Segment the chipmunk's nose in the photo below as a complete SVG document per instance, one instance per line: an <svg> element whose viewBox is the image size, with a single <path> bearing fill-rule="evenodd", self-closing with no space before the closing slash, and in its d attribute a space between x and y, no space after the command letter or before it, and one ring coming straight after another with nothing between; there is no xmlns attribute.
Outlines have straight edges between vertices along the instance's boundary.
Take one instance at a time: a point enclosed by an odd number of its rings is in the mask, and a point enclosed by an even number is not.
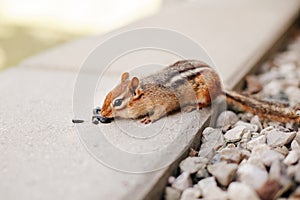
<svg viewBox="0 0 300 200"><path fill-rule="evenodd" d="M99 120L102 123L111 123L111 122L113 118L110 118L104 117L100 114L101 110L101 108L99 107L95 107L97 108L93 109L93 114L94 114L92 118L92 120L94 124L98 124Z"/></svg>

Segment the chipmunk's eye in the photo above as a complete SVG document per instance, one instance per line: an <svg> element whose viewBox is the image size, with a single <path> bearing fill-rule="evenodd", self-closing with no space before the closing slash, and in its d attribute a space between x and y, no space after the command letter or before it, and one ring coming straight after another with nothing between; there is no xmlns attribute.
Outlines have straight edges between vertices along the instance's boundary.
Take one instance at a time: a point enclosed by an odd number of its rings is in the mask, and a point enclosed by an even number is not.
<svg viewBox="0 0 300 200"><path fill-rule="evenodd" d="M124 99L116 99L113 104L114 107L120 106L122 104L122 100Z"/></svg>

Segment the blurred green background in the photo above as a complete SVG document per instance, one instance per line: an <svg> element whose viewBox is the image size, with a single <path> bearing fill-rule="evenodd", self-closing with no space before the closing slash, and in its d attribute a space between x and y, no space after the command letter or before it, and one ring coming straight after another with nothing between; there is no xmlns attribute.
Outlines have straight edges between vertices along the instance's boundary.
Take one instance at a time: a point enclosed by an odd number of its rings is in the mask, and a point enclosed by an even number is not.
<svg viewBox="0 0 300 200"><path fill-rule="evenodd" d="M0 0L0 70L12 66L16 66L24 59L54 46L77 38L84 35L98 34L102 34L130 23L134 21L156 13L161 8L162 0L76 0L13 0Z"/></svg>

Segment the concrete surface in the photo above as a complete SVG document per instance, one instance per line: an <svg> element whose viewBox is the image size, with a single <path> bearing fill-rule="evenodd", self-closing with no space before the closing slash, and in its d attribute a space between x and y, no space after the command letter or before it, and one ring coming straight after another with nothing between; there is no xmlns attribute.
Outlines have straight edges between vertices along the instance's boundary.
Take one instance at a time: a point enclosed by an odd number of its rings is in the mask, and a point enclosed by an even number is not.
<svg viewBox="0 0 300 200"><path fill-rule="evenodd" d="M103 166L88 154L81 142L71 121L72 117L72 96L74 81L76 77L76 73L57 72L23 69L10 69L0 74L0 79L2 83L0 87L1 131L0 137L1 141L0 171L1 175L0 188L0 199L102 199L103 196L111 196L112 199L119 199L127 195L128 187L132 187L132 183L142 178L132 174L125 174L110 169ZM119 192L111 192L115 189ZM105 180L115 180L113 181L103 181Z"/></svg>
<svg viewBox="0 0 300 200"><path fill-rule="evenodd" d="M165 159L175 158L191 144L198 131L209 116L209 110L205 109L200 112L200 118L195 118L199 114L194 112L183 117L179 114L171 116L161 121L159 127L139 127L138 123L133 123L129 121L117 121L109 125L97 127L89 123L75 125L70 122L73 117L73 93L79 67L89 52L111 34L104 36L87 37L80 40L51 50L24 61L19 68L10 69L0 73L0 152L0 199L138 199L155 197L162 189L155 184L163 185L170 170L168 167L150 173L132 174L117 171L111 168L124 169L130 171L130 166L137 166L138 170L149 170L148 166L157 168ZM134 27L149 26L167 27L182 32L203 45L217 64L228 87L232 87L243 73L265 53L287 28L292 22L299 10L300 2L295 0L287 1L274 0L258 1L234 0L226 1L189 1L164 10L157 15L134 24L113 33ZM170 141L183 141L175 148L169 149L164 156L146 158L142 157L127 157L114 151L110 154L105 154L107 149L102 146L104 139L112 143L124 152L135 153L155 152ZM119 79L120 71L117 67L109 76L105 76L98 89L93 84L90 89L95 89L97 98L103 96ZM119 135L125 128L136 129L134 137L141 137L161 128L165 131L150 140L138 143L125 135ZM94 105L94 99L87 99L87 103L80 108L81 115L85 120L90 120L90 111ZM169 64L175 57L169 56L160 58L158 52L150 52L151 57L148 61L154 61ZM143 63L147 58L142 56L133 57L118 63L127 65L130 69L131 60L134 64ZM183 121L180 131L174 130L169 122L175 123L182 118L190 123ZM92 73L85 73L87 81L98 79L98 74ZM101 156L109 162L110 168L97 161ZM94 131L95 127L99 130L99 135ZM146 162L138 162L140 159ZM166 121L166 126L162 125Z"/></svg>

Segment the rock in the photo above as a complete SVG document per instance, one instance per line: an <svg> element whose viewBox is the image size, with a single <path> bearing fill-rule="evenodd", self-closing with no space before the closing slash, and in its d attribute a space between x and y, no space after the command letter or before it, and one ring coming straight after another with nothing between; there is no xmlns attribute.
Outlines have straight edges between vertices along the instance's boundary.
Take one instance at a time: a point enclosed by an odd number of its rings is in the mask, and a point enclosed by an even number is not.
<svg viewBox="0 0 300 200"><path fill-rule="evenodd" d="M291 179L294 175L295 177L295 175L297 171L300 171L300 163L296 164L298 165L289 165L287 168L287 174Z"/></svg>
<svg viewBox="0 0 300 200"><path fill-rule="evenodd" d="M248 142L251 138L252 134L249 132L247 132L243 134L242 139L243 142Z"/></svg>
<svg viewBox="0 0 300 200"><path fill-rule="evenodd" d="M298 186L294 192L290 195L288 199L291 200L299 200L300 198L300 186Z"/></svg>
<svg viewBox="0 0 300 200"><path fill-rule="evenodd" d="M284 156L281 154L273 150L268 150L264 151L261 155L261 158L260 159L265 166L270 167L271 165L274 161L278 161L278 160L280 161L284 159Z"/></svg>
<svg viewBox="0 0 300 200"><path fill-rule="evenodd" d="M255 146L252 150L252 155L255 154L260 155L266 151L270 150L272 148L270 147L266 144L259 144Z"/></svg>
<svg viewBox="0 0 300 200"><path fill-rule="evenodd" d="M181 172L187 172L191 174L195 173L202 168L203 168L207 165L205 164L209 161L207 159L198 157L188 157L182 161L181 162L179 166L181 170Z"/></svg>
<svg viewBox="0 0 300 200"><path fill-rule="evenodd" d="M238 116L241 120L246 122L250 121L253 116L253 114L247 112L245 113L239 113Z"/></svg>
<svg viewBox="0 0 300 200"><path fill-rule="evenodd" d="M255 191L252 188L245 184L240 182L233 182L229 185L228 190L228 196L230 200L242 200L246 199L253 200L259 200L259 198Z"/></svg>
<svg viewBox="0 0 300 200"><path fill-rule="evenodd" d="M251 138L251 134L249 130L248 132L244 133L241 139L241 142L246 144Z"/></svg>
<svg viewBox="0 0 300 200"><path fill-rule="evenodd" d="M233 179L235 175L238 165L236 164L231 163L227 164L226 162L220 162L212 165L208 165L207 170L208 168L209 173L213 175L216 179L222 186L228 186L229 184Z"/></svg>
<svg viewBox="0 0 300 200"><path fill-rule="evenodd" d="M228 143L226 147L228 148L232 148L230 149L235 148L236 148L235 144L231 143L229 143L229 145Z"/></svg>
<svg viewBox="0 0 300 200"><path fill-rule="evenodd" d="M228 130L232 128L232 126L230 125L226 125L228 126L223 126L221 129L223 133L227 132Z"/></svg>
<svg viewBox="0 0 300 200"><path fill-rule="evenodd" d="M295 104L299 103L300 95L300 91L298 87L299 86L290 86L286 88L285 92L288 96L291 107L292 106L297 105Z"/></svg>
<svg viewBox="0 0 300 200"><path fill-rule="evenodd" d="M192 181L189 173L185 172L182 173L182 174L178 176L172 184L172 187L180 191L182 191L191 186L192 186Z"/></svg>
<svg viewBox="0 0 300 200"><path fill-rule="evenodd" d="M299 151L297 150L293 150L289 152L287 156L284 160L283 163L287 165L291 165L296 163L297 161L298 163L299 157Z"/></svg>
<svg viewBox="0 0 300 200"><path fill-rule="evenodd" d="M273 68L274 64L268 64L272 66L268 69L268 73L263 73L258 75L258 78L260 82L264 85L277 78L278 76L278 72L272 69L275 69Z"/></svg>
<svg viewBox="0 0 300 200"><path fill-rule="evenodd" d="M246 163L247 164L240 165L237 171L238 179L242 182L249 185L250 186L256 190L262 187L262 185L266 182L268 178L268 174L267 171L260 168L254 165Z"/></svg>
<svg viewBox="0 0 300 200"><path fill-rule="evenodd" d="M257 132L253 132L252 134L251 132L251 137L254 138L259 137L261 134Z"/></svg>
<svg viewBox="0 0 300 200"><path fill-rule="evenodd" d="M201 196L201 192L200 189L193 187L195 188L188 188L185 190L183 192L181 196L181 200L193 200L199 198Z"/></svg>
<svg viewBox="0 0 300 200"><path fill-rule="evenodd" d="M290 79L284 80L284 83L285 87L296 87L296 88L298 87L300 82L299 78L291 77ZM290 97L289 100L291 104L292 106L293 104L293 100L291 101ZM287 95L289 96L288 92ZM285 92L287 91L286 89Z"/></svg>
<svg viewBox="0 0 300 200"><path fill-rule="evenodd" d="M224 138L221 130L220 129L216 129L209 127L208 127L203 131L201 140L202 144L199 153L199 157L206 158L210 159L214 154L215 150L219 149L224 143Z"/></svg>
<svg viewBox="0 0 300 200"><path fill-rule="evenodd" d="M277 160L277 161L272 162L272 164L269 171L269 178L271 179L280 181L281 175L281 166L280 161Z"/></svg>
<svg viewBox="0 0 300 200"><path fill-rule="evenodd" d="M216 154L216 150L212 147L206 146L205 145L201 146L201 149L200 149L198 157L199 156L201 158L211 160L214 156Z"/></svg>
<svg viewBox="0 0 300 200"><path fill-rule="evenodd" d="M238 164L241 165L248 163L248 159L244 159Z"/></svg>
<svg viewBox="0 0 300 200"><path fill-rule="evenodd" d="M211 145L212 145L215 150L216 150L222 146L223 146L224 142L224 138L221 130L219 129L214 129L210 127L209 127L205 129L202 134L202 144Z"/></svg>
<svg viewBox="0 0 300 200"><path fill-rule="evenodd" d="M217 187L217 185L216 181L214 177L210 177L203 179L199 181L197 185L198 185L199 188L203 191L206 189L204 188L213 187Z"/></svg>
<svg viewBox="0 0 300 200"><path fill-rule="evenodd" d="M246 163L249 164L255 165L257 167L261 168L263 170L267 169L266 168L262 161L260 160L260 156L257 156L251 155L247 161Z"/></svg>
<svg viewBox="0 0 300 200"><path fill-rule="evenodd" d="M264 86L263 91L262 91L264 95L274 97L274 96L278 96L278 93L284 89L283 86L283 85L282 81L281 81L274 79L272 80Z"/></svg>
<svg viewBox="0 0 300 200"><path fill-rule="evenodd" d="M198 156L198 154L199 152L192 148L190 148L189 153L189 157L194 157Z"/></svg>
<svg viewBox="0 0 300 200"><path fill-rule="evenodd" d="M299 145L300 143L300 129L296 134L295 139L298 143Z"/></svg>
<svg viewBox="0 0 300 200"><path fill-rule="evenodd" d="M247 143L247 149L250 150L251 150L256 146L260 144L265 144L266 142L266 136L264 135L260 135L262 136L259 136L255 138L254 138Z"/></svg>
<svg viewBox="0 0 300 200"><path fill-rule="evenodd" d="M227 147L223 149L220 152L220 159L221 161L225 161L229 163L239 163L241 161L242 157L241 151L237 148L236 147L230 148Z"/></svg>
<svg viewBox="0 0 300 200"><path fill-rule="evenodd" d="M285 128L284 125L283 127L281 122L274 121L270 121L269 123L268 121L268 125L274 127L274 129L279 130L277 131L289 132L290 130Z"/></svg>
<svg viewBox="0 0 300 200"><path fill-rule="evenodd" d="M180 198L181 192L174 188L170 187L166 187L165 192L165 200L179 200Z"/></svg>
<svg viewBox="0 0 300 200"><path fill-rule="evenodd" d="M212 164L220 162L220 153L217 152L213 157L210 162L210 164Z"/></svg>
<svg viewBox="0 0 300 200"><path fill-rule="evenodd" d="M298 125L294 122L288 122L285 124L285 128L286 128L291 131L297 131L298 129Z"/></svg>
<svg viewBox="0 0 300 200"><path fill-rule="evenodd" d="M289 152L288 148L286 146L282 146L280 147L276 147L274 150L278 152L279 154L280 152L283 156L287 156Z"/></svg>
<svg viewBox="0 0 300 200"><path fill-rule="evenodd" d="M269 72L274 66L274 62L270 60L265 61L267 62L262 63L262 64L259 68L257 72L259 72L259 75L258 73L257 78L259 78L260 81L260 75L263 75L267 73L265 72Z"/></svg>
<svg viewBox="0 0 300 200"><path fill-rule="evenodd" d="M237 121L239 122L235 123L234 127L242 126L247 127L245 128L251 132L257 132L258 130L258 126L254 124L249 123L242 121Z"/></svg>
<svg viewBox="0 0 300 200"><path fill-rule="evenodd" d="M274 199L275 196L280 189L280 183L276 180L267 180L262 186L262 187L257 190L257 193L262 200L265 200Z"/></svg>
<svg viewBox="0 0 300 200"><path fill-rule="evenodd" d="M285 125L281 124L276 128L280 131L287 132L293 132L291 130L285 127Z"/></svg>
<svg viewBox="0 0 300 200"><path fill-rule="evenodd" d="M170 176L168 179L168 182L171 186L172 182L173 184L176 178L174 176Z"/></svg>
<svg viewBox="0 0 300 200"><path fill-rule="evenodd" d="M298 142L294 139L291 144L291 149L296 151L300 151L300 146Z"/></svg>
<svg viewBox="0 0 300 200"><path fill-rule="evenodd" d="M214 177L211 177L203 179L198 182L198 187L201 189L202 195L205 199L227 199L227 192L224 191L218 187Z"/></svg>
<svg viewBox="0 0 300 200"><path fill-rule="evenodd" d="M292 61L297 58L297 54L294 53L296 52L291 52L291 51L289 52L287 51L285 52L289 57L290 62L280 65L278 68L279 73L285 75L285 76L289 76L295 72L296 71L296 67L297 67L295 63Z"/></svg>
<svg viewBox="0 0 300 200"><path fill-rule="evenodd" d="M256 76L252 75L249 75L245 77L246 85L246 93L252 95L250 94L255 94L262 90L262 85Z"/></svg>
<svg viewBox="0 0 300 200"><path fill-rule="evenodd" d="M245 149L241 149L240 151L242 156L242 159L248 159L250 157L251 153L251 152Z"/></svg>
<svg viewBox="0 0 300 200"><path fill-rule="evenodd" d="M283 132L276 129L272 129L272 130L267 132L267 144L272 147L282 146L287 144L292 141L295 136L296 136L296 132Z"/></svg>
<svg viewBox="0 0 300 200"><path fill-rule="evenodd" d="M216 125L218 127L222 127L230 125L230 126L234 124L238 121L238 117L237 116L234 112L230 111L226 110L228 111L223 111L219 116L217 120Z"/></svg>
<svg viewBox="0 0 300 200"><path fill-rule="evenodd" d="M261 155L265 152L271 149L270 148L270 147L265 144L259 144L255 146L252 150L252 152L248 160L248 163L251 164L252 164L264 170L265 170L265 166L262 160L262 156Z"/></svg>
<svg viewBox="0 0 300 200"><path fill-rule="evenodd" d="M274 127L272 126L269 126L265 127L265 128L261 130L260 134L262 135L266 135L266 133L274 129Z"/></svg>
<svg viewBox="0 0 300 200"><path fill-rule="evenodd" d="M209 177L209 173L208 173L207 169L203 168L204 169L201 169L197 172L195 176L197 177L195 178L201 179Z"/></svg>
<svg viewBox="0 0 300 200"><path fill-rule="evenodd" d="M251 124L254 124L258 127L258 131L262 130L262 125L258 116L256 114L255 117L254 115L250 121Z"/></svg>
<svg viewBox="0 0 300 200"><path fill-rule="evenodd" d="M241 140L242 137L244 133L246 133L248 131L245 126L237 126L232 129L231 129L225 133L224 137L225 139L225 141L230 142L236 142L240 140Z"/></svg>

